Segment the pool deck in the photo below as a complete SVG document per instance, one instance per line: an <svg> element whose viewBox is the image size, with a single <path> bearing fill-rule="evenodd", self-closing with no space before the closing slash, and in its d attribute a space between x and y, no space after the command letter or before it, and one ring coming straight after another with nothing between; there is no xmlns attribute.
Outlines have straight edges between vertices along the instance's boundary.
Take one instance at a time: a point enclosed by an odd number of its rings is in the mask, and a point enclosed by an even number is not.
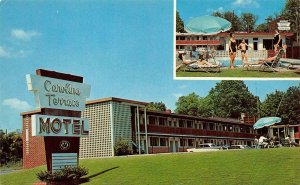
<svg viewBox="0 0 300 185"><path fill-rule="evenodd" d="M280 61L285 64L287 64L286 68L287 67L289 69L299 69L300 67L300 60L298 59L283 58L281 58Z"/></svg>

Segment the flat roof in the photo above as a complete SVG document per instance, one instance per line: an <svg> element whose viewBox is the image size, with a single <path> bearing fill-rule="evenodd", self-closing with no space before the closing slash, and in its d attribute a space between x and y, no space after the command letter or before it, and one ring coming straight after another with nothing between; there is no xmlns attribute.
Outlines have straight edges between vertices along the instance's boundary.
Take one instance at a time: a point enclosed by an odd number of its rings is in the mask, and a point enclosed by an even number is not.
<svg viewBox="0 0 300 185"><path fill-rule="evenodd" d="M249 32L251 33L245 32L235 32L233 33L237 36L271 36L273 37L275 33L273 32ZM229 36L230 33L228 32L221 32L221 33L209 35L198 34L192 33L176 33L176 36L220 36L222 37ZM281 32L280 34L283 36L292 36L295 34L292 32Z"/></svg>
<svg viewBox="0 0 300 185"><path fill-rule="evenodd" d="M113 97L107 97L109 98L104 98L100 99L92 100L86 102L86 106L87 105L93 104L106 102L110 101L119 102L123 103L122 102L130 104L139 105L145 106L149 104L150 103L138 101L125 99Z"/></svg>
<svg viewBox="0 0 300 185"><path fill-rule="evenodd" d="M37 109L35 110L23 112L20 113L21 116L25 115L29 115L34 114L41 113L41 109Z"/></svg>

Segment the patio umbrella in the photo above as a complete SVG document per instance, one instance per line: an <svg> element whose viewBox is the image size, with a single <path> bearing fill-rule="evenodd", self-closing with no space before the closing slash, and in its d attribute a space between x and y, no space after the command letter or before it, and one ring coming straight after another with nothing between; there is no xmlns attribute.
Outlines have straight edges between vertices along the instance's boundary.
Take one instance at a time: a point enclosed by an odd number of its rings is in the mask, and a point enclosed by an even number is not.
<svg viewBox="0 0 300 185"><path fill-rule="evenodd" d="M281 122L281 118L279 117L263 117L265 118L260 118L253 126L254 129L257 129L273 125L277 123Z"/></svg>
<svg viewBox="0 0 300 185"><path fill-rule="evenodd" d="M211 35L226 31L229 31L227 30L231 29L231 23L228 21L222 18L213 16L202 16L194 18L193 18L186 24L185 29L188 33L192 33L206 35Z"/></svg>

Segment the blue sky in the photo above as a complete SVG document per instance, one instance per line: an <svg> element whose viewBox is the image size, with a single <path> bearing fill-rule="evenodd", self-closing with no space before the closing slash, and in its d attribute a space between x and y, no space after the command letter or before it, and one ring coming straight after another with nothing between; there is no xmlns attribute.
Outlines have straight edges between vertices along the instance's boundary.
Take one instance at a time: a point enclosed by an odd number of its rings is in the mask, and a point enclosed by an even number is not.
<svg viewBox="0 0 300 185"><path fill-rule="evenodd" d="M178 97L184 95L195 92L201 96L206 96L208 92L218 81L207 80L203 81L193 80L173 80L173 2L169 0L158 1L150 0L141 1L137 0L97 1L42 1L0 0L0 82L1 86L0 95L0 129L7 129L11 131L22 127L20 112L27 111L35 109L33 93L27 90L25 74L35 74L35 70L40 68L83 76L86 83L91 85L91 95L89 100L108 97L117 97L148 102L155 101L163 101L168 108L175 109L175 103ZM245 81L252 93L264 99L265 95L278 89L285 90L290 86L298 85L299 81L284 80L286 81Z"/></svg>
<svg viewBox="0 0 300 185"><path fill-rule="evenodd" d="M181 17L185 23L191 18L206 15L211 15L215 11L223 12L228 11L232 11L239 16L243 13L251 13L258 16L257 24L263 23L268 16L274 16L275 12L279 14L283 9L285 4L285 0L187 0L189 1L183 0L177 0L177 11L179 11Z"/></svg>

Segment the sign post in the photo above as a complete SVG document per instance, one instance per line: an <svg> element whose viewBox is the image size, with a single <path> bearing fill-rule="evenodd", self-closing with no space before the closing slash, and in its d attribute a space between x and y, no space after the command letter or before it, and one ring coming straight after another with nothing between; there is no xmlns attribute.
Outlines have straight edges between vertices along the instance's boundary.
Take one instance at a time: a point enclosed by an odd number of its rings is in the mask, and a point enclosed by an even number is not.
<svg viewBox="0 0 300 185"><path fill-rule="evenodd" d="M289 22L286 20L279 20L281 21L277 23L278 26L278 30L290 30L290 22Z"/></svg>
<svg viewBox="0 0 300 185"><path fill-rule="evenodd" d="M84 84L83 81L83 77L51 71L40 69L38 69L35 76L30 74L26 75L28 90L33 91L35 98L36 107L41 109L41 114L33 114L31 117L31 130L32 136L41 136L44 138L45 150L47 165L47 170L50 171L58 170L66 166L78 166L79 156L79 141L80 137L87 137L89 133L88 123L88 119L84 118L81 118L81 112L84 111L86 98L88 98L90 94L90 85Z"/></svg>

